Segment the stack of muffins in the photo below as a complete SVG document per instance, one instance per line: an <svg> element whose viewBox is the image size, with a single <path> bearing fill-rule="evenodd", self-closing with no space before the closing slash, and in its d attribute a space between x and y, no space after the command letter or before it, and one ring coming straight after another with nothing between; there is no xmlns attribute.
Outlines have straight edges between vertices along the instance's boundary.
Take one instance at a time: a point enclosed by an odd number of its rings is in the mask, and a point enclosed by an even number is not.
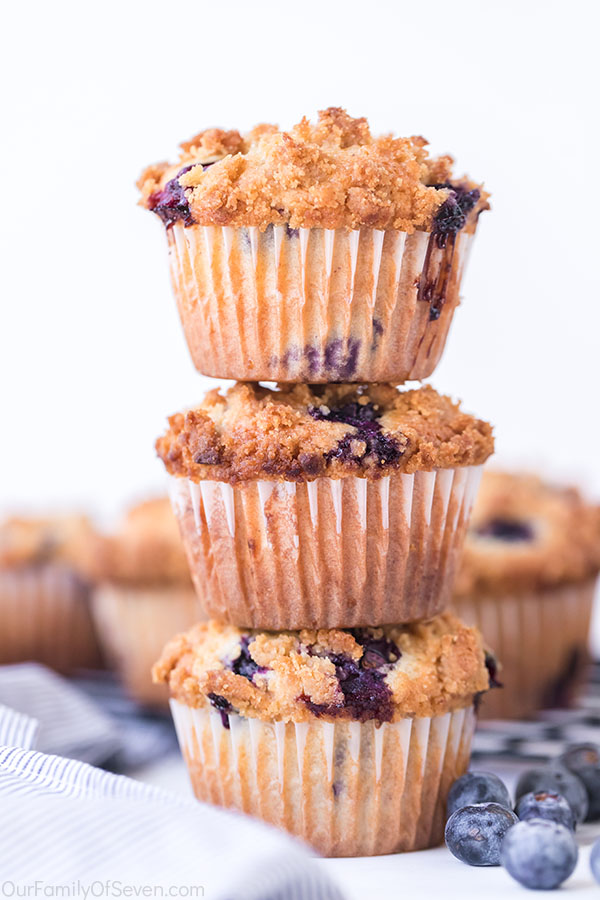
<svg viewBox="0 0 600 900"><path fill-rule="evenodd" d="M150 167L139 179L143 205L159 216L166 228L173 286L194 365L204 374L238 381L224 393L212 390L197 407L172 416L156 447L170 475L172 499L202 610L210 618L170 641L154 669L155 682L168 684L178 736L198 798L254 814L307 840L324 855L369 855L424 848L441 841L448 788L467 767L477 699L491 684L480 634L446 611L482 465L493 450L492 429L428 386L409 391L395 385L429 376L438 362L456 306L464 264L487 195L468 179L453 180L450 157L429 158L423 138L371 137L366 121L329 108L312 124L304 120L287 133L263 124L244 137L235 131L208 130L182 145L179 162Z"/></svg>

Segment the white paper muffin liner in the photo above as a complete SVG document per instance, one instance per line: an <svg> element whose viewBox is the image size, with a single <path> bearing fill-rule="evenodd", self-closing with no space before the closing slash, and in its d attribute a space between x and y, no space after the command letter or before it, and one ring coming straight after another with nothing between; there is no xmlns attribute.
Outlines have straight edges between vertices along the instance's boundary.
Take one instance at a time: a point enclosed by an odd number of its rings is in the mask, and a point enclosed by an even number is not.
<svg viewBox="0 0 600 900"><path fill-rule="evenodd" d="M442 841L447 793L453 781L467 770L475 721L473 706L430 718L404 719L396 723L325 722L317 719L307 723L265 722L232 714L224 716L230 728L225 728L220 713L211 708L192 708L171 699L171 708L180 745L197 799L251 814L304 839L324 856L362 856L408 851L433 846Z"/></svg>
<svg viewBox="0 0 600 900"><path fill-rule="evenodd" d="M461 280L477 222L450 236L440 249L436 235L423 232L407 233L364 228L353 231L269 226L263 233L256 227L208 226L175 224L167 230L172 285L194 366L205 375L241 380L325 383L336 381L370 382L383 381L399 382L431 376L441 356L454 311L458 304Z"/></svg>
<svg viewBox="0 0 600 900"><path fill-rule="evenodd" d="M78 668L94 668L100 666L102 661L89 606L90 588L71 569L55 563L0 570L0 665L33 660L44 664L66 674Z"/></svg>
<svg viewBox="0 0 600 900"><path fill-rule="evenodd" d="M151 670L166 644L175 634L185 631L201 618L197 597L192 587L176 585L136 586L108 584L99 585L93 596L93 611L98 633L107 657L119 674L127 691L134 700L145 706L166 708L168 704L168 692L165 686L152 683Z"/></svg>
<svg viewBox="0 0 600 900"><path fill-rule="evenodd" d="M595 587L595 579L581 583L497 596L455 598L452 602L453 609L466 624L478 626L486 644L493 650L501 665L498 677L504 687L488 692L482 699L480 713L481 718L525 718L533 715L542 708L568 705L574 700L583 681L588 661L588 637Z"/></svg>
<svg viewBox="0 0 600 900"><path fill-rule="evenodd" d="M256 481L234 485L210 481L193 482L184 478L170 478L171 497L199 597L209 617L245 627L273 630L283 629L348 627L404 623L434 616L448 606L455 570L483 467L475 466L410 474L396 473L374 481L353 476L340 479L320 478L312 482Z"/></svg>

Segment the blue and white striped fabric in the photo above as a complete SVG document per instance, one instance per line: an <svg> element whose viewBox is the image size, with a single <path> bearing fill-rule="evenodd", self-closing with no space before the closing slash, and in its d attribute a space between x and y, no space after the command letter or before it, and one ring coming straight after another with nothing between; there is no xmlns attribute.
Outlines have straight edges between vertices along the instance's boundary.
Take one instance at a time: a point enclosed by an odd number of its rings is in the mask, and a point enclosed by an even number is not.
<svg viewBox="0 0 600 900"><path fill-rule="evenodd" d="M205 897L220 900L343 900L340 892L315 865L302 845L261 823L178 796L122 776L109 773L80 762L15 746L15 742L32 743L36 722L3 706L0 710L0 739L7 743L0 747L0 807L4 826L0 846L0 876L4 885L18 885L22 896L147 896L142 889L153 889L151 896Z"/></svg>
<svg viewBox="0 0 600 900"><path fill-rule="evenodd" d="M28 749L34 746L34 742L38 731L38 722L25 714L12 709L4 705L0 704L0 746L10 747L19 747Z"/></svg>
<svg viewBox="0 0 600 900"><path fill-rule="evenodd" d="M5 705L38 721L39 725L35 747L47 753L57 754L94 764L101 764L117 752L121 745L121 737L113 720L107 715L78 688L46 667L35 662L0 667L0 705Z"/></svg>

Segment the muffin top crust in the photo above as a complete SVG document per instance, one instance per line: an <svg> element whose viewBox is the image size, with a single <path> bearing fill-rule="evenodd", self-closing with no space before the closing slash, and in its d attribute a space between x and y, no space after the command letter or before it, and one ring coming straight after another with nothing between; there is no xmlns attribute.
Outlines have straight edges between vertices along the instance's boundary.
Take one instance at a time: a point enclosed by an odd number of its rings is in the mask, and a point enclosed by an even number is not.
<svg viewBox="0 0 600 900"><path fill-rule="evenodd" d="M356 475L376 479L397 470L406 473L437 468L449 468L483 463L493 451L492 426L461 411L457 405L428 386L415 390L400 390L388 384L282 385L277 390L251 383L237 383L223 394L217 389L209 392L198 407L169 417L169 429L156 443L157 451L170 474L188 477L193 481L214 480L234 483L258 479L308 481L324 475L335 478Z"/></svg>
<svg viewBox="0 0 600 900"><path fill-rule="evenodd" d="M66 514L42 517L33 517L19 516L9 517L0 524L0 568L5 568L52 563L60 563L78 572L85 568L84 561L94 534L92 526L88 518L82 515Z"/></svg>
<svg viewBox="0 0 600 900"><path fill-rule="evenodd" d="M199 624L167 644L152 673L156 683L167 683L173 696L192 708L210 704L222 713L224 725L229 712L269 721L354 720L395 721L404 717L437 715L472 704L476 695L489 689L489 676L480 634L447 612L431 620L408 625L346 630L311 630L276 632L246 631L214 621Z"/></svg>
<svg viewBox="0 0 600 900"><path fill-rule="evenodd" d="M98 580L134 584L173 583L185 585L191 584L190 574L177 523L167 497L148 500L133 507L128 511L118 531L110 535L98 535L95 541L91 562L94 575Z"/></svg>
<svg viewBox="0 0 600 900"><path fill-rule="evenodd" d="M464 550L462 562L455 586L455 594L459 597L482 594L496 594L579 581L596 575L600 569L600 506L586 502L576 488L552 485L531 474L490 471L484 474L473 512Z"/></svg>
<svg viewBox="0 0 600 900"><path fill-rule="evenodd" d="M157 213L167 228L180 221L184 224L251 226L287 225L292 228L306 227L355 229L362 226L411 232L417 230L436 231L441 239L475 221L479 212L489 207L484 189L466 179L453 180L451 156L429 158L424 138L372 137L366 118L352 118L341 108L330 108L320 112L315 125L305 118L286 133L274 125L261 124L243 137L239 132L208 128L180 146L179 161L149 166L140 177L141 205Z"/></svg>

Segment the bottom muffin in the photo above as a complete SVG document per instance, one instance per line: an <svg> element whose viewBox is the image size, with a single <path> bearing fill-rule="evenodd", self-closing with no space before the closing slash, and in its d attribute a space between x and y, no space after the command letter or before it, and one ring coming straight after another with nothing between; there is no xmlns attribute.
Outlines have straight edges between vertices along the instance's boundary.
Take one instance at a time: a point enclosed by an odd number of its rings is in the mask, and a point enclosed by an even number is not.
<svg viewBox="0 0 600 900"><path fill-rule="evenodd" d="M34 660L65 674L84 668L97 668L103 664L90 610L91 585L84 571L83 561L93 534L91 524L85 517L76 515L58 515L44 518L9 518L0 525L0 665Z"/></svg>
<svg viewBox="0 0 600 900"><path fill-rule="evenodd" d="M176 631L188 628L199 619L198 601L192 584L176 521L167 498L158 498L144 502L130 509L120 529L114 535L98 537L91 562L97 581L93 599L93 613L100 637L108 658L119 674L129 695L141 705L167 708L168 693L165 687L152 682L152 667L165 642Z"/></svg>
<svg viewBox="0 0 600 900"><path fill-rule="evenodd" d="M583 684L589 659L588 641L597 572L600 568L600 508L585 501L575 489L551 485L530 474L494 472L484 473L454 592L453 609L463 620L480 629L487 644L498 654L503 666L498 676L504 687L487 696L479 714L486 718L527 718L543 708L569 706Z"/></svg>
<svg viewBox="0 0 600 900"><path fill-rule="evenodd" d="M447 793L452 783L468 766L477 697L490 686L480 634L446 613L427 622L378 628L284 632L245 631L213 621L199 624L167 645L153 671L156 682L169 684L174 721L197 799L253 814L298 836L326 856L376 855L431 847L442 841Z"/></svg>

